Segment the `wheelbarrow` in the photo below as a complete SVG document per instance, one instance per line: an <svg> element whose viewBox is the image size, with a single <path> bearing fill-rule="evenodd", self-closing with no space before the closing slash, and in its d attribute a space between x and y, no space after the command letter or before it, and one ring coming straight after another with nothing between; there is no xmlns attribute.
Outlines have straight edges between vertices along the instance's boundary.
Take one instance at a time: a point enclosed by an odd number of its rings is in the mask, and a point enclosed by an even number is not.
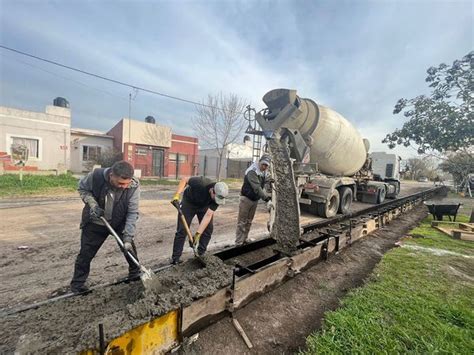
<svg viewBox="0 0 474 355"><path fill-rule="evenodd" d="M434 220L442 221L444 216L448 216L448 217L451 222L451 217L454 217L453 221L455 222L456 221L456 217L459 209L462 204L461 203L455 204L441 204L427 203L425 202L430 214L432 214Z"/></svg>

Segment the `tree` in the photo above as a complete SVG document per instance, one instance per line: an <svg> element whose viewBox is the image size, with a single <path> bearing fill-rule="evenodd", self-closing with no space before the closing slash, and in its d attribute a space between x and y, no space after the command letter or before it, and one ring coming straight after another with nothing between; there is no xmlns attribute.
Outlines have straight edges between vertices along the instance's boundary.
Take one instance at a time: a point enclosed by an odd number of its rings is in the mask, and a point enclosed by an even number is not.
<svg viewBox="0 0 474 355"><path fill-rule="evenodd" d="M93 166L96 165L100 165L102 168L111 167L114 163L123 159L123 154L119 151L115 149L109 148L104 150L99 154L92 160L88 161L86 164L86 168L90 170L92 170Z"/></svg>
<svg viewBox="0 0 474 355"><path fill-rule="evenodd" d="M196 106L196 115L193 121L194 128L202 145L216 150L218 156L217 179L220 180L221 169L225 151L229 144L233 143L241 136L247 122L243 119L242 114L246 105L243 99L234 94L225 95L220 93L215 95L208 95L207 99L202 102L203 106Z"/></svg>
<svg viewBox="0 0 474 355"><path fill-rule="evenodd" d="M436 171L433 163L430 159L412 158L407 159L407 165L408 175L412 180L416 180L422 177L426 177L433 180L436 175Z"/></svg>
<svg viewBox="0 0 474 355"><path fill-rule="evenodd" d="M447 158L438 166L442 171L450 173L453 177L454 181L456 185L460 185L467 178L468 174L474 173L474 151L465 150L455 153L449 154Z"/></svg>
<svg viewBox="0 0 474 355"><path fill-rule="evenodd" d="M470 52L460 60L455 60L450 67L443 63L436 67L430 67L427 71L426 81L433 90L429 96L421 95L411 99L400 99L395 106L393 113L398 114L402 112L405 117L409 119L402 127L387 135L382 142L393 148L397 145L409 146L414 142L418 147L418 152L422 154L428 150L433 150L442 153L467 148L474 144L474 122L473 103L474 82L473 78L474 52Z"/></svg>

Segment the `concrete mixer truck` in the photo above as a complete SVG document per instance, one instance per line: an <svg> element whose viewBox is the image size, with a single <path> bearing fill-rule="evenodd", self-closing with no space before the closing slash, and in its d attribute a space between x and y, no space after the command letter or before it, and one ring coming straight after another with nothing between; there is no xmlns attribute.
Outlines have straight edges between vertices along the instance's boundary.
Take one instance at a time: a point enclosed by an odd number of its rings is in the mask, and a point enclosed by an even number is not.
<svg viewBox="0 0 474 355"><path fill-rule="evenodd" d="M369 142L361 136L351 123L338 113L327 107L317 104L313 100L297 96L296 90L276 89L265 94L263 100L267 107L255 115L256 120L262 129L262 133L267 140L277 140L288 148L288 155L292 162L293 172L300 208L322 217L331 217L339 213L348 214L353 200L372 203L381 203L387 198L395 198L400 191L399 172L399 158L394 154L378 153L368 154Z"/></svg>

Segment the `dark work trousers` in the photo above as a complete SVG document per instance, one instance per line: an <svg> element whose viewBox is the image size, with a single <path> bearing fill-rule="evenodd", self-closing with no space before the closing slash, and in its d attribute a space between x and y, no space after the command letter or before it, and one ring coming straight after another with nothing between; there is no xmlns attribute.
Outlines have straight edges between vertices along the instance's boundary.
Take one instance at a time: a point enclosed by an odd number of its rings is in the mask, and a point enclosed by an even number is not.
<svg viewBox="0 0 474 355"><path fill-rule="evenodd" d="M178 215L177 230L175 236L173 248L172 260L179 260L182 253L183 247L186 240L188 238L184 226L181 221L179 214ZM185 200L183 200L181 204L181 209L189 227L195 215L197 217L199 222L201 222L209 207L197 207L190 203ZM198 249L198 254L200 255L204 254L210 241L213 230L213 219L211 219L210 223L202 234L200 238Z"/></svg>
<svg viewBox="0 0 474 355"><path fill-rule="evenodd" d="M88 223L82 228L81 239L81 246L80 251L76 259L74 273L71 285L73 287L83 286L90 272L90 265L92 260L110 233L106 227L92 223ZM125 253L124 255L129 265L129 275L135 275L139 274L140 270ZM133 250L133 255L137 255L135 244L136 243L132 242Z"/></svg>

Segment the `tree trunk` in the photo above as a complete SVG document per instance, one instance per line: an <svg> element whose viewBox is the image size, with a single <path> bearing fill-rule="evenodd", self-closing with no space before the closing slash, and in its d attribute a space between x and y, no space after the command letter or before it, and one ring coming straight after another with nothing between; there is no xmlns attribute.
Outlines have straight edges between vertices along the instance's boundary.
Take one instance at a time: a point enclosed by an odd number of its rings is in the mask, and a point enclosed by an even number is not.
<svg viewBox="0 0 474 355"><path fill-rule="evenodd" d="M221 176L222 162L224 153L224 149L223 148L219 154L218 163L218 169L216 179L218 181L220 181Z"/></svg>

